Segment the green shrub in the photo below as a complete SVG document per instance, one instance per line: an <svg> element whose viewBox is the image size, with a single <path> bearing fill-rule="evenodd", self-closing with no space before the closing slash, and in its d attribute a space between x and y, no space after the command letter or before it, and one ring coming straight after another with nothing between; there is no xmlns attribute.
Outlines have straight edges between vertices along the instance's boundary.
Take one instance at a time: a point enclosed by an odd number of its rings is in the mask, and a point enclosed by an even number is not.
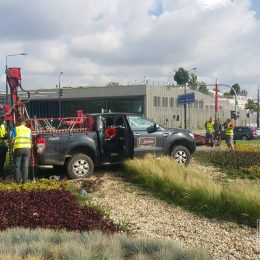
<svg viewBox="0 0 260 260"><path fill-rule="evenodd" d="M260 153L253 151L236 151L232 152L222 151L213 151L207 152L201 151L195 153L194 158L199 161L206 163L212 164L222 169L230 175L228 176L236 177L253 179L260 178L259 170L260 164Z"/></svg>
<svg viewBox="0 0 260 260"><path fill-rule="evenodd" d="M200 259L211 259L213 258L200 250L196 249L183 249L172 242L167 242L160 239L132 238L121 234L117 234L106 236L100 232L78 232L56 231L45 229L37 229L33 230L16 228L0 232L0 258L3 259L80 259L88 260L97 259L181 259L185 260Z"/></svg>
<svg viewBox="0 0 260 260"><path fill-rule="evenodd" d="M63 188L73 191L75 189L72 183L60 181L56 181L45 179L40 179L36 181L38 182L28 182L24 184L20 184L18 185L15 183L0 183L0 191L8 192L15 191L24 191L43 190L57 190Z"/></svg>
<svg viewBox="0 0 260 260"><path fill-rule="evenodd" d="M237 221L237 222L255 226L256 221L260 216L260 187L249 181L245 181L239 180L235 181L231 184L225 186L214 181L206 175L189 168L182 167L167 157L157 159L152 156L147 156L142 159L135 159L124 163L124 168L126 172L125 178L129 178L134 181L141 184L152 191L156 194L176 203L184 206L197 212L207 216L223 218Z"/></svg>

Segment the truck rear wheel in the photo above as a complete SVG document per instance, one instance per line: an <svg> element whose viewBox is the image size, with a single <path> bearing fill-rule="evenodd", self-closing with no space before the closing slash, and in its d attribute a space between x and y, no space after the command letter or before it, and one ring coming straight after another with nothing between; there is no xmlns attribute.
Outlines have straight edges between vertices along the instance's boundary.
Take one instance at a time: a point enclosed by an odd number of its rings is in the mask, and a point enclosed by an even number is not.
<svg viewBox="0 0 260 260"><path fill-rule="evenodd" d="M176 163L182 164L187 166L189 164L191 157L189 150L186 147L179 145L175 147L174 147L171 154L172 158L178 162Z"/></svg>
<svg viewBox="0 0 260 260"><path fill-rule="evenodd" d="M85 178L88 177L93 174L94 169L94 165L92 159L88 156L86 154L78 153L79 154L74 154L69 160L67 166L67 172L69 176L73 179L81 178Z"/></svg>

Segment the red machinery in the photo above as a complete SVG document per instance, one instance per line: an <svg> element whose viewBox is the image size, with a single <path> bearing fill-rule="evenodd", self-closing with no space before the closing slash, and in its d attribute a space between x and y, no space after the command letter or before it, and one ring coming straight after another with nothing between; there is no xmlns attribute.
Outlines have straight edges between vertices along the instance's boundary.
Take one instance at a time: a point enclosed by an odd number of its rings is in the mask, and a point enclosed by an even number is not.
<svg viewBox="0 0 260 260"><path fill-rule="evenodd" d="M41 138L36 138L37 134L44 133L53 133L76 132L81 132L92 131L93 125L93 118L88 115L83 116L82 110L77 111L77 117L59 118L36 118L30 119L28 114L26 110L26 105L30 100L30 92L23 89L21 83L21 72L20 68L8 68L6 72L7 73L6 77L10 90L10 104L4 104L3 108L9 132L12 128L16 126L20 119L27 118L27 125L32 131L33 137L33 141L36 149L34 150L34 144L32 147L31 157L30 164L33 170L33 179L34 177L34 168L35 164L34 151L38 152L38 150L46 145ZM19 94L19 91L27 93L27 99L23 100L22 99Z"/></svg>
<svg viewBox="0 0 260 260"><path fill-rule="evenodd" d="M8 122L13 122L13 124L9 124L15 126L20 119L25 117L27 118L28 128L29 126L34 134L48 132L71 132L88 131L92 131L93 120L91 116L85 115L84 117L82 110L77 110L77 117L57 118L36 118L30 119L27 113L25 104L30 101L30 92L23 89L21 83L21 68L7 68L7 81L9 85L10 89L10 102L11 106L7 104L3 106L6 119ZM18 93L20 89L27 94L27 100L22 100Z"/></svg>
<svg viewBox="0 0 260 260"><path fill-rule="evenodd" d="M8 68L6 74L7 72L6 78L10 88L10 103L11 107L10 108L9 104L4 105L4 110L7 122L8 121L13 121L16 126L17 121L22 118L25 112L25 103L29 102L30 98L30 94L29 92L24 90L21 85L21 73L20 68ZM28 96L29 97L25 100L21 100L19 96L19 88L23 91L21 92L26 92Z"/></svg>

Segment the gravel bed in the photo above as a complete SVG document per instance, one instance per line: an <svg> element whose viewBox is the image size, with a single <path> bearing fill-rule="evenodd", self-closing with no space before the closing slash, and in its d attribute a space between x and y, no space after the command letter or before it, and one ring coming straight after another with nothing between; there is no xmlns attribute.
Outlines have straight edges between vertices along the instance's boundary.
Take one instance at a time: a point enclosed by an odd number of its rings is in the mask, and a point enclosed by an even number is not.
<svg viewBox="0 0 260 260"><path fill-rule="evenodd" d="M216 220L198 216L172 204L169 204L153 196L149 193L140 189L136 186L127 182L111 173L109 173L99 177L102 181L98 191L91 194L91 197L94 204L103 206L114 221L121 224L126 227L130 227L134 236L139 236L150 238L161 238L167 240L171 240L186 248L199 248L213 255L215 259L257 259L256 244L256 229L250 228L246 226L242 226L229 222Z"/></svg>
<svg viewBox="0 0 260 260"><path fill-rule="evenodd" d="M191 167L196 170L207 175L211 178L218 181L222 182L226 182L227 180L227 174L221 171L220 170L220 169L212 165L208 165L206 166L202 164L198 161L194 159L192 159L190 163L190 167Z"/></svg>

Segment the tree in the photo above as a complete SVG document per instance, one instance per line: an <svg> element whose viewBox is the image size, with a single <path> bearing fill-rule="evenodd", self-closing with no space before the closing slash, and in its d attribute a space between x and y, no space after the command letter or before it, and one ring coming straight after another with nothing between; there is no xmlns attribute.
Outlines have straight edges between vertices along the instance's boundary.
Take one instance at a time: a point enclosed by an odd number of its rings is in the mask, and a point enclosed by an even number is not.
<svg viewBox="0 0 260 260"><path fill-rule="evenodd" d="M253 99L248 99L247 103L245 105L245 109L251 110L249 111L251 112L257 111L257 105L254 101Z"/></svg>
<svg viewBox="0 0 260 260"><path fill-rule="evenodd" d="M199 87L198 90L201 92L205 94L208 94L209 92L209 91L205 82L200 82L198 83Z"/></svg>
<svg viewBox="0 0 260 260"><path fill-rule="evenodd" d="M112 81L106 84L108 85L105 86L114 87L118 87L119 85L119 83L118 82L114 82Z"/></svg>
<svg viewBox="0 0 260 260"><path fill-rule="evenodd" d="M245 96L246 97L248 93L244 88L240 93L241 96Z"/></svg>
<svg viewBox="0 0 260 260"><path fill-rule="evenodd" d="M180 67L178 70L178 71L175 72L174 79L177 83L177 84L182 85L186 84L189 80L189 75L188 70L187 72L184 68Z"/></svg>
<svg viewBox="0 0 260 260"><path fill-rule="evenodd" d="M198 84L197 77L194 73L192 73L188 76L190 77L188 84L189 82L190 89L195 90L198 88Z"/></svg>
<svg viewBox="0 0 260 260"><path fill-rule="evenodd" d="M240 89L240 85L237 83L231 86L235 89L237 95L239 95L241 90ZM231 89L230 92L231 95L235 95L235 93L233 89Z"/></svg>

